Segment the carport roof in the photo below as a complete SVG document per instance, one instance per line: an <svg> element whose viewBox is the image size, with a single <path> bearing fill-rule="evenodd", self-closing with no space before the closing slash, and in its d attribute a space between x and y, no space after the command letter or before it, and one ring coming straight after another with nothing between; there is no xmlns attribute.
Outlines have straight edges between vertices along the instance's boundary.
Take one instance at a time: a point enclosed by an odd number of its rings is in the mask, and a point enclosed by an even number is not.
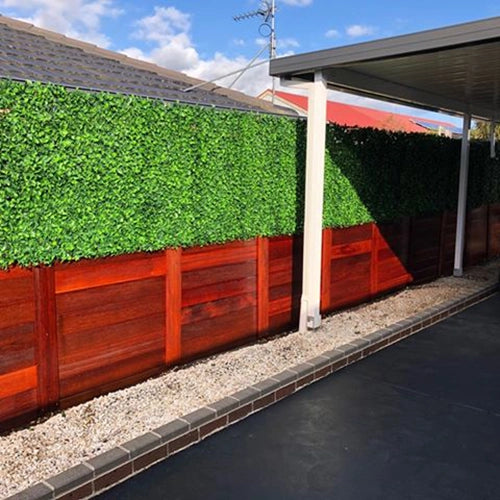
<svg viewBox="0 0 500 500"><path fill-rule="evenodd" d="M270 74L286 80L296 80L313 81L315 71L321 71L330 88L413 106L456 114L469 113L476 118L499 121L500 117L500 16L488 19L379 40L274 59L270 66Z"/></svg>

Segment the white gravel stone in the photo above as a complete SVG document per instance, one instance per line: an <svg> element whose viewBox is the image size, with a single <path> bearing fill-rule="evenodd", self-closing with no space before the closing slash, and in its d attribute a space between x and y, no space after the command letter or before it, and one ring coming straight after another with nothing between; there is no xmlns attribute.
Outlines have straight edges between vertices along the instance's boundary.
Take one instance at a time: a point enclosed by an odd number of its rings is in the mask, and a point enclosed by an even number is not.
<svg viewBox="0 0 500 500"><path fill-rule="evenodd" d="M25 428L0 437L0 498L14 493L183 415L310 358L408 317L422 310L456 297L466 291L473 291L490 283L498 282L498 271L500 263L498 259L488 264L471 269L463 278L443 278L428 284L408 288L370 303L336 313L325 318L320 330L304 333L292 332L224 353L219 354L188 365L172 369L160 376L126 389L105 395L66 410Z"/></svg>

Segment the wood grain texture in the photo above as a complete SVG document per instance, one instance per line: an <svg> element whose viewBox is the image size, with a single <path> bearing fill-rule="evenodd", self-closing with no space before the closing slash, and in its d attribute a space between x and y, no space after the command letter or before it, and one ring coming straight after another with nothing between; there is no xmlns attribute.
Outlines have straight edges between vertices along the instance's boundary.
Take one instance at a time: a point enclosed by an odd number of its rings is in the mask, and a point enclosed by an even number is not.
<svg viewBox="0 0 500 500"><path fill-rule="evenodd" d="M486 259L488 252L488 207L485 205L468 211L466 223L466 232L464 256L464 265L468 266L475 265Z"/></svg>
<svg viewBox="0 0 500 500"><path fill-rule="evenodd" d="M204 247L194 247L183 250L182 257L182 270L183 272L243 262L248 261L256 260L257 256L257 249L256 240L248 240L244 241L239 241L218 245L212 245Z"/></svg>
<svg viewBox="0 0 500 500"><path fill-rule="evenodd" d="M81 392L95 390L97 395L100 391L99 386L116 382L122 378L164 366L165 348L165 278L157 277L76 291L57 295L57 304L61 397L67 398Z"/></svg>
<svg viewBox="0 0 500 500"><path fill-rule="evenodd" d="M356 304L368 299L371 297L371 280L370 276L371 266L371 253L365 253L365 254L347 257L343 259L335 259L331 261L331 289L330 294L331 300L329 306L331 310Z"/></svg>
<svg viewBox="0 0 500 500"><path fill-rule="evenodd" d="M371 257L370 282L370 293L373 298L378 292L378 277L379 261L378 263L379 254L378 250L379 246L379 242L380 236L378 228L373 222L371 225L372 230L371 241L371 249L370 253Z"/></svg>
<svg viewBox="0 0 500 500"><path fill-rule="evenodd" d="M2 279L0 287L0 330L11 327L28 323L33 323L35 318L35 305L33 285L33 275L31 273L25 277L19 277L8 279Z"/></svg>
<svg viewBox="0 0 500 500"><path fill-rule="evenodd" d="M258 324L258 272L257 268L258 244L256 240L247 241L183 251L181 258L182 280L182 312L181 351L182 359L189 359L257 338Z"/></svg>
<svg viewBox="0 0 500 500"><path fill-rule="evenodd" d="M163 252L139 253L97 259L85 259L75 262L55 265L55 279L56 293L63 293L96 287L160 276L164 276L166 272L166 265Z"/></svg>
<svg viewBox="0 0 500 500"><path fill-rule="evenodd" d="M328 310L331 300L330 294L331 288L331 262L332 256L331 257L332 244L332 234L333 230L330 228L325 228L322 233L322 258L321 281L321 310Z"/></svg>
<svg viewBox="0 0 500 500"><path fill-rule="evenodd" d="M323 311L327 312L344 306L355 304L371 296L373 235L373 228L371 224L367 224L350 228L334 229L332 231L330 252L325 248L326 257L330 259L329 293L324 295L329 296L329 301L325 303Z"/></svg>
<svg viewBox="0 0 500 500"><path fill-rule="evenodd" d="M302 238L298 236L279 236L204 247L127 255L31 269L14 268L0 273L0 424L58 403L66 406L139 381L162 371L166 365L182 362L251 341L262 335L297 328L302 278ZM449 212L441 215L407 218L388 224L370 224L344 229L328 229L323 232L321 298L323 311L330 311L362 302L380 293L406 285L414 278L420 283L451 272L453 266L456 214ZM500 203L474 210L468 215L467 244L468 263L500 254Z"/></svg>
<svg viewBox="0 0 500 500"><path fill-rule="evenodd" d="M178 362L181 358L181 325L182 303L181 255L181 249L166 249L166 267L167 271L166 278L166 302L165 306L166 316L165 343L165 362L170 365Z"/></svg>
<svg viewBox="0 0 500 500"><path fill-rule="evenodd" d="M303 240L301 236L281 236L269 238L269 331L273 333L287 329L292 329L298 326L302 285L302 270Z"/></svg>
<svg viewBox="0 0 500 500"><path fill-rule="evenodd" d="M28 391L37 387L37 366L31 366L20 370L14 371L0 375L0 399L6 398L22 392Z"/></svg>
<svg viewBox="0 0 500 500"><path fill-rule="evenodd" d="M0 398L0 430L2 431L7 430L26 421L27 418L35 416L37 407L37 393L36 389L32 389L14 394L5 398Z"/></svg>
<svg viewBox="0 0 500 500"><path fill-rule="evenodd" d="M411 282L412 278L407 269L410 243L410 226L408 217L396 222L377 225L377 243L375 251L377 255L376 278L376 293L379 294L405 285Z"/></svg>
<svg viewBox="0 0 500 500"><path fill-rule="evenodd" d="M34 413L37 409L37 363L38 357L35 330L35 291L33 281L33 271L15 268L8 271L0 271L0 421L6 421L27 413Z"/></svg>
<svg viewBox="0 0 500 500"><path fill-rule="evenodd" d="M411 224L410 249L408 269L412 276L415 283L420 283L430 281L437 278L439 274L439 263L441 235L441 215L431 215L427 216L422 216L412 217Z"/></svg>
<svg viewBox="0 0 500 500"><path fill-rule="evenodd" d="M13 267L6 270L0 270L0 281L13 279L18 278L30 278L32 275L32 269L17 267Z"/></svg>
<svg viewBox="0 0 500 500"><path fill-rule="evenodd" d="M259 237L257 240L257 330L260 337L264 336L268 333L269 327L269 239L264 237Z"/></svg>
<svg viewBox="0 0 500 500"><path fill-rule="evenodd" d="M31 366L36 365L36 349L33 323L25 323L5 328L0 330L0 375Z"/></svg>
<svg viewBox="0 0 500 500"><path fill-rule="evenodd" d="M489 205L488 228L488 256L492 258L500 255L500 203Z"/></svg>
<svg viewBox="0 0 500 500"><path fill-rule="evenodd" d="M57 404L60 397L59 372L57 319L56 312L54 267L41 266L34 269L34 283L36 295L36 321L35 328L38 352L37 359L39 368L38 373L38 404L41 409L54 408Z"/></svg>
<svg viewBox="0 0 500 500"><path fill-rule="evenodd" d="M442 216L442 226L439 270L439 276L448 276L453 274L455 249L457 212L445 211Z"/></svg>

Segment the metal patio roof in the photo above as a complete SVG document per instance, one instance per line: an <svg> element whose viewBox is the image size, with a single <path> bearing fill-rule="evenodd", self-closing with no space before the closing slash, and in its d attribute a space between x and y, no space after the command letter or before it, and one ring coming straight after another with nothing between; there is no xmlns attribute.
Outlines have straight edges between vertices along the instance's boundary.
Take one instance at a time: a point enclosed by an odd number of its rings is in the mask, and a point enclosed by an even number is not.
<svg viewBox="0 0 500 500"><path fill-rule="evenodd" d="M500 121L500 16L488 19L363 43L279 58L271 61L270 74L286 80L296 80L313 81L315 72L321 71L328 84L329 88L432 110L437 110L459 115L469 113L476 118Z"/></svg>

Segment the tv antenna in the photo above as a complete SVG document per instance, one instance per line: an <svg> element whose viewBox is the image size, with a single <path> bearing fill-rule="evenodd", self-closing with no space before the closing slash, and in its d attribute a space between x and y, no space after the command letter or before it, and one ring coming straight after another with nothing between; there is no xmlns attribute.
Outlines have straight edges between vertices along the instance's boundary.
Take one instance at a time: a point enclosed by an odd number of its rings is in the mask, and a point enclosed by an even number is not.
<svg viewBox="0 0 500 500"><path fill-rule="evenodd" d="M238 15L237 15L232 18L236 21L241 21L257 17L261 17L263 21L259 27L259 34L264 38L269 38L268 42L249 64L252 64L255 59L262 53L265 48L269 48L269 60L276 58L276 43L275 20L276 9L275 0L263 0L259 9ZM273 76L272 81L272 102L274 105L275 95L275 79ZM236 82L243 73L250 68L246 67L243 70L233 82L232 85Z"/></svg>
<svg viewBox="0 0 500 500"><path fill-rule="evenodd" d="M275 22L276 7L275 0L263 0L260 7L256 10L241 14L233 17L234 21L241 21L258 17L262 18L262 22L259 27L259 34L264 38L268 38L268 42L262 46L259 50L246 66L240 69L223 75L208 81L184 89L184 93L233 75L236 75L236 77L227 88L232 88L244 73L248 70L269 62L267 60L255 62L266 49L269 49L269 60L276 58L276 45ZM273 76L272 81L272 102L274 105L275 95L275 79Z"/></svg>

